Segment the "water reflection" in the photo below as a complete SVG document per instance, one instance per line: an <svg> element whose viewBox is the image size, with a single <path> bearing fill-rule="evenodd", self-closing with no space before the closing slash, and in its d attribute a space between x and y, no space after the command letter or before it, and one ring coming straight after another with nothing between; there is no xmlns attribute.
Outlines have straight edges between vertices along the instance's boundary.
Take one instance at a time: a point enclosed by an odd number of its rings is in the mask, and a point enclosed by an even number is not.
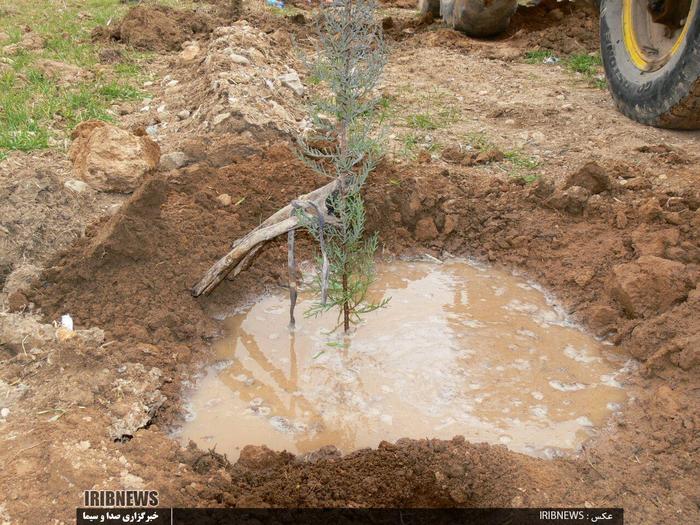
<svg viewBox="0 0 700 525"><path fill-rule="evenodd" d="M393 297L388 308L372 313L350 338L327 330L336 325L334 312L317 319L299 318L295 332L287 331L287 297L264 297L248 311L226 320L226 335L216 347L219 358L232 361L225 370L211 370L190 401L196 418L182 429L182 436L236 457L241 446L251 443L303 453L331 443L346 451L404 437L451 437L460 433L470 440L507 444L510 448L536 455L548 455L555 449L572 449L609 415L610 407L625 400L624 392L615 381L623 362L604 358L604 347L576 328L547 303L543 294L523 281L503 272L462 263L443 264L397 263L380 267L372 298ZM301 294L300 312L310 304Z"/></svg>

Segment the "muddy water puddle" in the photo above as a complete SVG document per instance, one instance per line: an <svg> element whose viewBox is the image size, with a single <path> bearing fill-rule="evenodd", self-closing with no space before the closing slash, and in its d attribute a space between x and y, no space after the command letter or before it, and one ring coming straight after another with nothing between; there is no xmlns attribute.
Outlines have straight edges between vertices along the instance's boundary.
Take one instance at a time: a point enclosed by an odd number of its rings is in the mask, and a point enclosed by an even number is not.
<svg viewBox="0 0 700 525"><path fill-rule="evenodd" d="M379 266L374 298L391 297L388 307L370 314L350 337L332 331L338 320L334 312L310 320L303 317L313 298L302 295L297 307L297 328L291 333L288 328L288 299L285 294L265 296L248 309L225 320L226 336L215 346L218 364L211 367L189 400L190 418L178 435L185 442L192 439L202 448L214 448L234 461L245 444L264 444L274 449L302 454L330 444L345 452L405 437L415 438L464 436L469 441L503 444L516 451L547 457L573 450L627 400L621 384L626 360L575 326L535 286L508 273L462 261L445 263L399 262Z"/></svg>

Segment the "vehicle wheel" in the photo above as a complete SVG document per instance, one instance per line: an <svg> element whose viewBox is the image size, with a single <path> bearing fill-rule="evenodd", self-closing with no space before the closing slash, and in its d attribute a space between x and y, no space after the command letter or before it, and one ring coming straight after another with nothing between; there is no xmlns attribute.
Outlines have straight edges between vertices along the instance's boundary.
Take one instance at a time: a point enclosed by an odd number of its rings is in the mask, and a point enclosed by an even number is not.
<svg viewBox="0 0 700 525"><path fill-rule="evenodd" d="M639 122L659 127L678 129L700 129L700 0L602 0L600 24L602 58L612 96L621 112Z"/></svg>
<svg viewBox="0 0 700 525"><path fill-rule="evenodd" d="M517 0L441 0L440 12L446 23L470 36L479 37L493 36L506 30L513 15L517 8Z"/></svg>
<svg viewBox="0 0 700 525"><path fill-rule="evenodd" d="M430 12L434 18L438 18L440 15L440 0L418 0L418 10L420 11L421 15L425 15Z"/></svg>

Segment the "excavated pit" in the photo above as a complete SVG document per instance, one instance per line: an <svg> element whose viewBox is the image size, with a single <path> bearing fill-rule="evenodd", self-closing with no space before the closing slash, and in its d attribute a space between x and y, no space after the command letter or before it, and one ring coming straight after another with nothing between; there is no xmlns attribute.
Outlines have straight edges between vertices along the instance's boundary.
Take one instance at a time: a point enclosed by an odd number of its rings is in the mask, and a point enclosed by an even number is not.
<svg viewBox="0 0 700 525"><path fill-rule="evenodd" d="M225 319L226 335L214 346L218 362L210 367L189 400L190 418L178 436L185 443L193 439L202 449L213 448L235 460L246 444L261 444L302 455L331 444L346 453L404 437L416 438L465 436L468 441L502 444L515 451L550 458L574 451L627 399L621 380L632 363L575 326L539 287L499 269L456 260L442 264L397 261L380 265L372 293L375 303L390 297L389 306L367 315L349 337L336 330L337 316L333 311L314 318L304 316L315 300L310 292L301 294L295 330L288 329L288 298L281 294L263 296L251 306Z"/></svg>

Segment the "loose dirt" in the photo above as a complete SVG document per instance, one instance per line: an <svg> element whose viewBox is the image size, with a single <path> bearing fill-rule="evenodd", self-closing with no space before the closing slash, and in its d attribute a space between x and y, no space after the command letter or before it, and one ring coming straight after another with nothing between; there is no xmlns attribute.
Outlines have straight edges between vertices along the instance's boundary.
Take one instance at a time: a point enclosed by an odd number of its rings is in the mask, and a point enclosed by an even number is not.
<svg viewBox="0 0 700 525"><path fill-rule="evenodd" d="M112 216L98 203L91 213L64 196L52 200L58 192L33 193L13 206L26 206L24 244L34 250L26 262L47 267L36 284L26 284L8 312L0 314L0 400L9 413L0 427L2 433L0 486L5 514L19 523L44 523L47 507L58 520L70 520L85 488L145 487L160 491L162 505L441 506L623 505L630 523L663 523L675 515L688 522L698 522L698 411L700 215L698 133L677 133L638 126L616 113L608 94L558 67L523 63L523 48L501 41L473 41L461 49L428 39L428 30L395 42L382 91L397 100L391 123L390 153L366 187L369 229L378 231L384 255L468 256L519 271L552 291L571 316L643 364L627 386L638 395L596 436L586 442L581 456L550 461L522 456L503 447L449 440L402 440L342 455L330 447L302 457L258 447L245 447L235 465L213 452L181 447L168 434L183 418L182 395L211 354L211 344L222 332L220 316L286 284L284 240L269 244L248 270L202 299L192 299L188 289L234 240L292 198L323 183L298 161L281 132L248 124L234 132L200 133L185 140L160 134L162 151L180 148L190 158L184 166L153 174ZM455 107L459 118L446 118L430 133L434 143L468 145L474 132L484 135L505 153L513 150L540 163L525 173L537 179L529 184L509 159L471 166L449 163L429 151L422 164L401 153L410 116ZM75 244L40 232L63 213L74 232L92 222ZM70 338L45 323L70 312L79 330ZM23 264L22 249L12 250L4 268ZM5 187L19 187L24 179L8 169ZM301 256L312 256L312 243L301 235ZM37 160L19 154L11 156L27 167ZM140 118L137 107L122 122L126 126ZM627 309L629 305L654 304L654 311ZM66 176L57 169L48 174L53 182ZM599 167L579 172L593 158ZM442 98L423 97L437 88Z"/></svg>
<svg viewBox="0 0 700 525"><path fill-rule="evenodd" d="M92 35L94 40L120 42L136 49L150 51L178 51L182 43L198 36L206 36L212 29L215 23L209 15L178 10L166 6L152 5L132 7L123 18L112 27L106 26L99 27L94 30Z"/></svg>

